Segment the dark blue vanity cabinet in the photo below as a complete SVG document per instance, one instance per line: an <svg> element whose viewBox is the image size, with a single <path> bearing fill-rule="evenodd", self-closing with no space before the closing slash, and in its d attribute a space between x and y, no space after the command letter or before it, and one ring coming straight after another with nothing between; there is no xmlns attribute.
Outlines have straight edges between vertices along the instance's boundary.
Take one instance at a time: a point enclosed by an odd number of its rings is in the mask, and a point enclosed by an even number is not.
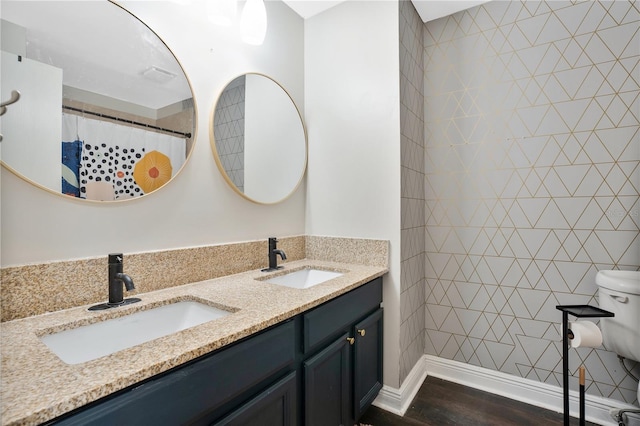
<svg viewBox="0 0 640 426"><path fill-rule="evenodd" d="M378 278L362 286L282 323L74 411L51 422L58 425L235 425L240 426L353 425L375 398L382 386L382 278Z"/></svg>
<svg viewBox="0 0 640 426"><path fill-rule="evenodd" d="M184 424L207 425L231 411L263 390L267 389L287 375L295 372L296 348L296 321L290 320L223 349L185 364L81 408L70 416L61 419L55 424L66 425L142 425L179 425Z"/></svg>
<svg viewBox="0 0 640 426"><path fill-rule="evenodd" d="M382 299L382 279L379 278L371 282L303 314L303 351L305 358L303 364L304 388L304 422L305 426L352 425L356 421L376 397L382 386L382 310L380 306Z"/></svg>

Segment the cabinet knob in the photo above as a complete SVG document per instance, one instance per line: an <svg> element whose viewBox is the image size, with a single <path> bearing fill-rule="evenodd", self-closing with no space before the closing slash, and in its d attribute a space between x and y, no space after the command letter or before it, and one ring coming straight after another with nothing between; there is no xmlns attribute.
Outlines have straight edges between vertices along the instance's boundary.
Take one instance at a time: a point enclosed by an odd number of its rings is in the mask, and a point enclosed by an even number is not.
<svg viewBox="0 0 640 426"><path fill-rule="evenodd" d="M366 330L364 329L361 329L357 330L357 331L359 335L364 337L366 333Z"/></svg>
<svg viewBox="0 0 640 426"><path fill-rule="evenodd" d="M355 338L351 337L347 337L347 339L346 340L350 343L348 344L353 345L355 341Z"/></svg>

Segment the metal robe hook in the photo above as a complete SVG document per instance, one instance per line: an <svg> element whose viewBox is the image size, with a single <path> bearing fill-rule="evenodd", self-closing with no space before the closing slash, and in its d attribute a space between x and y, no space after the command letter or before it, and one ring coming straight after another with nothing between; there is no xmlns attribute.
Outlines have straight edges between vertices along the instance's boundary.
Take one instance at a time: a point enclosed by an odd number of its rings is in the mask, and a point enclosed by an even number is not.
<svg viewBox="0 0 640 426"><path fill-rule="evenodd" d="M16 90L12 90L10 99L8 101L0 103L0 116L4 114L7 110L6 106L10 105L16 102L20 99L20 92Z"/></svg>
<svg viewBox="0 0 640 426"><path fill-rule="evenodd" d="M7 106L12 104L16 102L20 99L20 94L21 93L16 90L12 90L10 99L8 101L0 103L0 116L2 116L7 110ZM0 136L0 143L3 139L3 137L1 133Z"/></svg>

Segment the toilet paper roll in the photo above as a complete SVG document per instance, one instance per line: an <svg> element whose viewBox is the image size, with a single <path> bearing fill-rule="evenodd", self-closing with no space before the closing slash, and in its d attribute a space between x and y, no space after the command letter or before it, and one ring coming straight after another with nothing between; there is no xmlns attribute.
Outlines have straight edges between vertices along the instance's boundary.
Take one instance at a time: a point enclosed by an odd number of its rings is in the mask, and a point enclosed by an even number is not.
<svg viewBox="0 0 640 426"><path fill-rule="evenodd" d="M570 341L570 347L585 347L596 348L602 345L603 340L601 331L595 323L588 321L575 321L569 323L569 328L572 332L574 337Z"/></svg>

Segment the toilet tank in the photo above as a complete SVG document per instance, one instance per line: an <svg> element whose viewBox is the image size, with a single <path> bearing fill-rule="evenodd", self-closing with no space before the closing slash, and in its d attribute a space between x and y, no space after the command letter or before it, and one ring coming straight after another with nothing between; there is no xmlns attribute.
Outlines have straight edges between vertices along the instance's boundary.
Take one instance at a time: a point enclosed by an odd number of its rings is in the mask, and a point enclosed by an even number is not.
<svg viewBox="0 0 640 426"><path fill-rule="evenodd" d="M599 288L599 305L602 309L613 312L615 316L610 318L602 318L600 323L604 342L607 349L631 360L640 361L640 271L600 271L596 276L596 282Z"/></svg>

